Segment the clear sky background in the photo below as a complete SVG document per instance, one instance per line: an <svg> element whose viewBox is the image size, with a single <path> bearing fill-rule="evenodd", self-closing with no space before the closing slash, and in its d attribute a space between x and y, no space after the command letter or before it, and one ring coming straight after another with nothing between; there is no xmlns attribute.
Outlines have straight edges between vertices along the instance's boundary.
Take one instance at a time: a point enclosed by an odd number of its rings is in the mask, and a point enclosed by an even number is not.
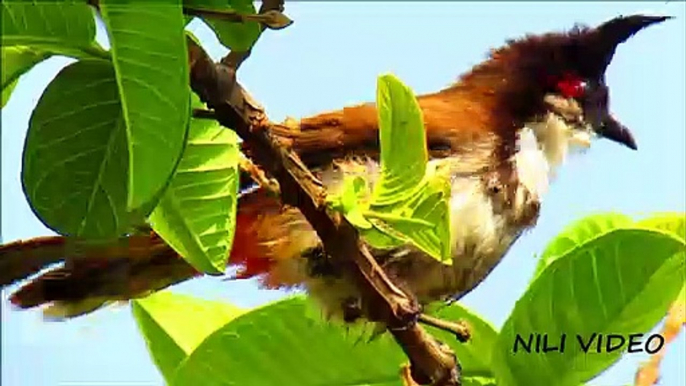
<svg viewBox="0 0 686 386"><path fill-rule="evenodd" d="M686 8L683 2L621 3L489 3L427 2L385 3L350 2L342 3L287 2L287 13L296 23L284 31L269 31L260 39L251 58L241 68L239 80L266 108L271 118L278 121L288 116L301 117L355 103L374 100L376 76L390 70L419 93L433 92L451 83L460 74L484 59L487 50L519 35L571 28L577 22L594 25L621 14L644 12L677 16L674 20L645 30L619 48L607 74L614 114L635 133L640 150L636 153L607 141L597 142L587 154L576 157L560 174L545 201L538 227L521 239L487 280L462 301L499 327L522 294L535 267L535 255L543 250L547 241L571 221L600 210L640 215L660 211L686 211L686 76ZM44 322L38 311L18 312L10 308L5 291L2 298L2 385L160 385L164 383L150 358L127 305L111 308L65 323ZM69 60L57 57L43 63L23 77L2 114L2 234L4 242L52 234L32 214L23 195L19 179L22 149L30 114L45 87ZM221 299L243 306L253 306L279 298L284 293L258 290L254 282L227 282L207 277L174 287L174 291L211 299ZM686 385L686 346L683 332L677 344L670 345L664 362L662 386ZM642 355L633 353L590 384L616 386L630 384ZM206 30L194 29L217 59L225 52Z"/></svg>

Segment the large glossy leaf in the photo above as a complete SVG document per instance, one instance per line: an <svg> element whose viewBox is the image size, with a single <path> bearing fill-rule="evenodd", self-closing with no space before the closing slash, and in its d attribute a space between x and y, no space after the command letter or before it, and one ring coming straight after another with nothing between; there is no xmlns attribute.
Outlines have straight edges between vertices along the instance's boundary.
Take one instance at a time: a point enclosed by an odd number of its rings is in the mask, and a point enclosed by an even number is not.
<svg viewBox="0 0 686 386"><path fill-rule="evenodd" d="M202 300L165 291L153 294L145 298L132 301L132 309L134 317L145 339L150 353L165 379L169 384L178 365L209 335L218 328L245 311L225 303Z"/></svg>
<svg viewBox="0 0 686 386"><path fill-rule="evenodd" d="M187 145L179 165L169 187L150 217L150 221L155 231L198 270L209 273L219 273L224 271L233 240L238 187L238 136L232 131L222 127L214 120L192 119ZM194 106L204 107L197 97L193 94Z"/></svg>
<svg viewBox="0 0 686 386"><path fill-rule="evenodd" d="M258 308L232 320L209 336L179 367L173 385L203 384L208 385L274 385L285 386L330 385L365 386L400 385L399 372L400 366L408 360L392 338L386 334L367 343L365 329L358 326L346 330L337 322L327 322L321 318L319 309L312 300L299 296ZM489 376L488 367L479 353L488 353L497 336L492 327L461 307L455 305L440 310L438 316L454 319L464 319L472 326L473 340L467 344L458 344L453 336L439 332L435 335L456 349L466 378ZM476 385L489 383L470 383Z"/></svg>
<svg viewBox="0 0 686 386"><path fill-rule="evenodd" d="M2 103L0 107L4 107L10 96L20 76L32 68L36 64L49 57L49 53L31 48L26 46L10 46L1 48L1 72L0 72L2 88Z"/></svg>
<svg viewBox="0 0 686 386"><path fill-rule="evenodd" d="M95 42L95 22L92 9L86 2L42 2L36 3L25 1L15 1L11 2L3 2L0 6L2 13L1 42L3 47L14 46L29 46L36 48L47 49L67 55L79 57L92 55L101 56L102 52Z"/></svg>
<svg viewBox="0 0 686 386"><path fill-rule="evenodd" d="M686 213L664 213L662 214L656 215L638 222L637 223L638 226L654 229L669 233L677 237L686 242Z"/></svg>
<svg viewBox="0 0 686 386"><path fill-rule="evenodd" d="M588 352L583 351L577 337L585 344L595 334L618 334L626 337L631 334L646 333L662 318L684 283L685 241L665 232L638 226L626 227L623 220L617 220L618 228L607 227L607 218L595 216L577 223L579 234L574 236L572 228L566 231L570 240L585 240L577 245L567 244L559 249L565 251L552 261L534 281L519 301L502 329L493 362L499 385L575 385L588 380L617 360L627 346L608 353L603 348L599 354L596 350L596 339ZM517 335L527 341L532 334L548 335L549 346L559 346L562 333L567 335L564 352L529 353L522 349L521 341L515 354L514 349ZM583 233L596 228L600 233L591 238Z"/></svg>
<svg viewBox="0 0 686 386"><path fill-rule="evenodd" d="M96 60L84 60L66 66L49 85L40 99L31 117L23 155L22 178L24 191L34 212L50 228L61 234L95 237L107 237L120 235L129 229L129 217L126 210L128 195L126 184L128 177L128 150L125 126L114 71L110 62Z"/></svg>
<svg viewBox="0 0 686 386"><path fill-rule="evenodd" d="M302 386L315 385L369 385L392 381L398 377L399 365L403 359L402 352L395 349L393 340L382 337L368 344L361 340L361 331L346 332L341 327L323 321L317 306L301 297L297 297L259 308L232 321L209 336L180 366L172 385L202 384L207 385L277 385L281 386L294 385Z"/></svg>
<svg viewBox="0 0 686 386"><path fill-rule="evenodd" d="M181 1L165 0L155 2L125 3L114 1L100 1L100 8L109 33L113 61L120 95L129 147L130 169L128 184L128 209L138 211L145 215L151 212L164 191L178 163L185 144L190 116L189 78Z"/></svg>
<svg viewBox="0 0 686 386"><path fill-rule="evenodd" d="M591 215L581 220L568 225L564 230L554 237L548 244L539 259L533 280L551 263L581 245L603 235L608 232L618 228L622 228L631 227L634 222L632 218L626 215L617 213L601 213Z"/></svg>
<svg viewBox="0 0 686 386"><path fill-rule="evenodd" d="M201 19L213 30L222 44L233 51L246 51L250 49L259 37L261 30L259 23L254 21L239 23L223 20L219 17L202 17ZM203 10L207 9L228 12L235 12L245 15L251 15L256 13L254 5L251 0L185 0L183 5L188 7Z"/></svg>

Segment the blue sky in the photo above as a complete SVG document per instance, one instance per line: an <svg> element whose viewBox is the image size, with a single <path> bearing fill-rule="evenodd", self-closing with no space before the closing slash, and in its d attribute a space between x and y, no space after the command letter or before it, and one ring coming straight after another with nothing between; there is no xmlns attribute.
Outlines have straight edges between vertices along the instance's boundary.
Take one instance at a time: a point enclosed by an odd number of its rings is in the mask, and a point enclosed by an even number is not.
<svg viewBox="0 0 686 386"><path fill-rule="evenodd" d="M640 151L633 152L607 141L596 142L590 152L576 157L562 169L545 201L538 227L521 239L486 281L462 301L499 327L525 288L536 264L535 254L570 221L597 211L617 211L638 216L660 211L686 211L686 40L686 8L683 2L579 3L473 3L441 2L370 3L362 2L332 3L297 2L287 4L287 13L296 23L284 31L265 33L238 75L243 84L265 106L271 118L279 121L287 116L300 117L374 99L376 78L381 72L393 72L418 93L432 92L451 83L458 75L483 59L489 48L501 45L507 38L569 28L578 22L593 25L618 15L642 12L678 16L675 20L645 30L619 48L607 73L614 114L635 133ZM45 323L37 311L21 312L13 311L2 293L2 385L161 385L162 379L150 359L127 306L113 307L67 323ZM50 234L31 212L23 196L19 178L21 152L31 112L45 87L68 60L55 58L41 64L22 78L9 103L2 111L2 237L4 242ZM243 306L253 306L284 296L279 292L258 290L254 282L227 282L207 277L174 287L175 291L205 298L225 300ZM682 334L678 343L669 347L664 363L662 386L686 385L686 346ZM631 383L638 362L646 357L633 353L590 384L598 386L617 386ZM218 59L225 52L206 31L195 30L201 39L208 39L211 54Z"/></svg>

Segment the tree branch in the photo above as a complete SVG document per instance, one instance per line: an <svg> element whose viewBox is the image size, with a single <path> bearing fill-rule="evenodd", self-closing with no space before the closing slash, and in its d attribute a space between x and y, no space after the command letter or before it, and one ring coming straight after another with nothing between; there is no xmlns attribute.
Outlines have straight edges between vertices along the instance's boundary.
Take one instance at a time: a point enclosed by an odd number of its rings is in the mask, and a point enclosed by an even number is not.
<svg viewBox="0 0 686 386"><path fill-rule="evenodd" d="M371 320L384 322L410 359L414 380L423 383L430 382L435 385L459 385L459 371L456 358L450 349L440 344L416 323L420 312L419 306L391 282L359 237L356 229L340 214L327 211L325 203L326 193L321 183L307 168L295 153L289 150L286 145L270 135L270 130L274 125L267 118L262 108L236 81L236 68L225 65L226 59L219 63L214 63L203 49L190 39L187 39L192 90L213 110L219 123L234 130L245 142L247 150L253 161L278 181L283 203L298 208L316 231L333 263L343 268L344 273L354 279L362 295L364 315ZM283 3L279 0L271 2L277 5Z"/></svg>

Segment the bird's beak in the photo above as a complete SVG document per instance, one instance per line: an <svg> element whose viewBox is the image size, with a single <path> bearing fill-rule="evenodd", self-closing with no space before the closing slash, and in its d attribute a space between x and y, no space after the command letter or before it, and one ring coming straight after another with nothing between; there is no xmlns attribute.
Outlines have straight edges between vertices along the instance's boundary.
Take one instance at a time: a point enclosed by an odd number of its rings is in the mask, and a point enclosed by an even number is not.
<svg viewBox="0 0 686 386"><path fill-rule="evenodd" d="M613 116L609 110L609 98L607 86L601 85L594 89L594 92L588 96L584 104L584 113L586 120L591 126L594 132L599 136L624 145L633 150L637 150L637 144L630 130Z"/></svg>
<svg viewBox="0 0 686 386"><path fill-rule="evenodd" d="M595 124L593 126L594 131L600 136L624 145L633 150L637 150L637 145L633 135L629 129L611 115L607 114L602 120Z"/></svg>

